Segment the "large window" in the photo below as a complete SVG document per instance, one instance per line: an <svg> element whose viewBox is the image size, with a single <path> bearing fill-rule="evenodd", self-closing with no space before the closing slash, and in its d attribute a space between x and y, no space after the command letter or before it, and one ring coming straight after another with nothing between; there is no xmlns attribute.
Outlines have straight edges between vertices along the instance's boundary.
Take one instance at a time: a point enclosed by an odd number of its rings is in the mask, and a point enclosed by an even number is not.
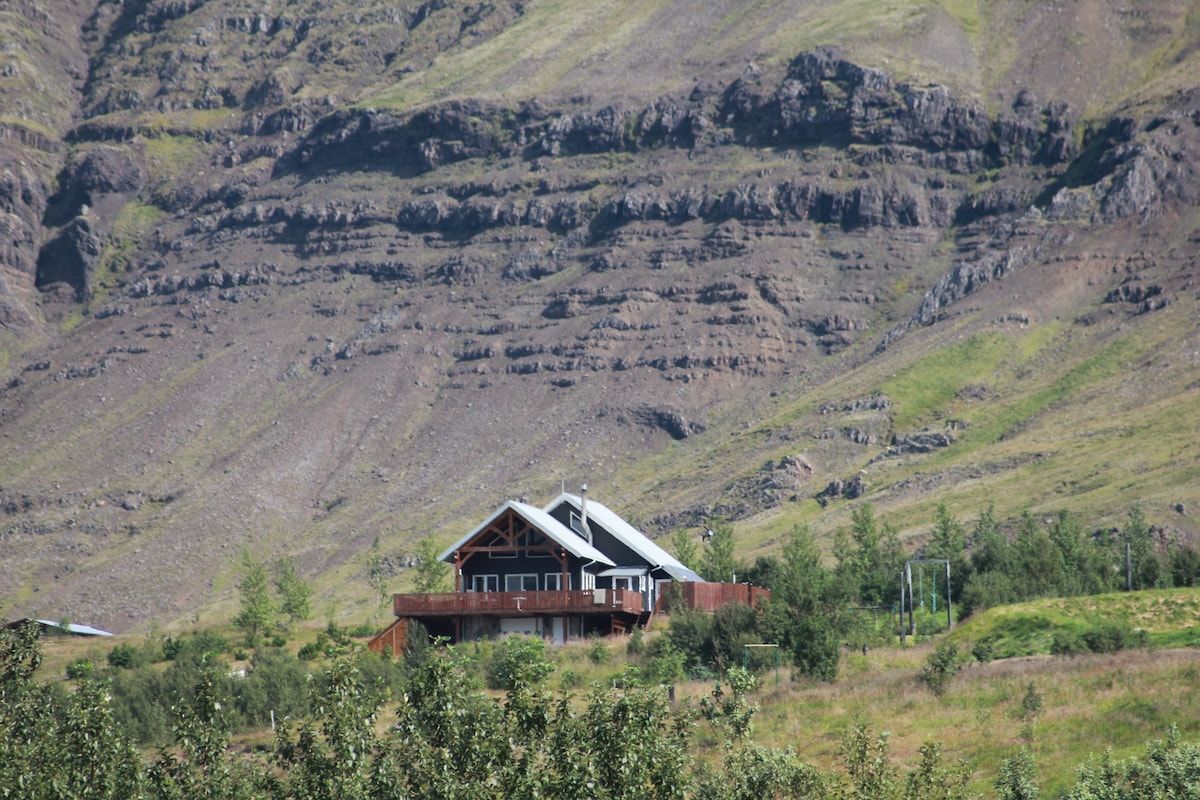
<svg viewBox="0 0 1200 800"><path fill-rule="evenodd" d="M472 575L471 588L471 592L499 592L499 575L492 574Z"/></svg>
<svg viewBox="0 0 1200 800"><path fill-rule="evenodd" d="M538 575L532 574L510 574L505 576L505 592L537 591L538 585Z"/></svg>
<svg viewBox="0 0 1200 800"><path fill-rule="evenodd" d="M555 572L553 573L546 573L544 585L547 591L562 591L564 588L562 582L563 576L561 572ZM567 584L566 589L570 589L571 577L569 573L567 576Z"/></svg>

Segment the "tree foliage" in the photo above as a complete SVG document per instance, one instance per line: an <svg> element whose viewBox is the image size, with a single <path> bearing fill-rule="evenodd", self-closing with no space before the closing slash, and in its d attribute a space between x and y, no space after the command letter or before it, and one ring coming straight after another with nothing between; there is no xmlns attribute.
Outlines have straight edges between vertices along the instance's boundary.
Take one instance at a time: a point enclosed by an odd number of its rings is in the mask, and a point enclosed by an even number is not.
<svg viewBox="0 0 1200 800"><path fill-rule="evenodd" d="M706 544L700 558L700 567L699 572L708 582L731 582L735 580L737 565L734 554L734 535L732 525L724 519L717 518L710 521Z"/></svg>
<svg viewBox="0 0 1200 800"><path fill-rule="evenodd" d="M286 618L288 624L292 625L311 618L311 588L299 577L293 558L285 557L275 562L275 587L279 597L279 610Z"/></svg>
<svg viewBox="0 0 1200 800"><path fill-rule="evenodd" d="M275 612L276 606L271 594L271 587L265 563L254 559L248 550L243 550L241 558L243 573L238 585L240 600L239 612L234 620L234 624L246 633L247 641L252 645L257 644L261 634L269 631Z"/></svg>
<svg viewBox="0 0 1200 800"><path fill-rule="evenodd" d="M438 559L439 550L432 537L426 536L419 541L414 559L414 591L420 593L444 592L449 589L447 578L451 569L450 565Z"/></svg>

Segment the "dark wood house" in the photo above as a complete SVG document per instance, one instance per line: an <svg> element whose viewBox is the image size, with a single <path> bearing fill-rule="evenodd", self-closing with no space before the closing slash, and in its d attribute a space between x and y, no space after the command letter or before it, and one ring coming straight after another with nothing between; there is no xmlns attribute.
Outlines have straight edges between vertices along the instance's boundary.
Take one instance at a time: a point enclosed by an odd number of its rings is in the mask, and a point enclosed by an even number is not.
<svg viewBox="0 0 1200 800"><path fill-rule="evenodd" d="M586 490L579 495L564 493L543 508L511 500L444 551L439 558L453 566L455 591L432 594L395 594L393 610L399 621L418 620L434 635L461 641L515 633L539 636L557 642L594 634L608 635L646 624L672 583L700 583L704 580L611 510L586 498Z"/></svg>

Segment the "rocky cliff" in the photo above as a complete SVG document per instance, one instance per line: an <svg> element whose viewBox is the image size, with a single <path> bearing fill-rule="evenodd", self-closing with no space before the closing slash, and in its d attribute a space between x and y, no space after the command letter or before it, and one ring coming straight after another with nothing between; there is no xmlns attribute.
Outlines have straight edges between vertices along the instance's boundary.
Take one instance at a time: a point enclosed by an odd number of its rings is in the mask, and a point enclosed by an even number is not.
<svg viewBox="0 0 1200 800"><path fill-rule="evenodd" d="M509 496L543 497L579 480L655 535L718 514L736 520L744 555L768 547L780 525L803 522L831 532L857 503L872 501L916 536L939 500L967 517L992 500L1002 509L1070 507L1101 527L1139 500L1179 537L1197 532L1184 510L1200 500L1185 478L1197 445L1179 432L1195 421L1197 204L1200 95L1189 83L1195 50L1182 3L1134 11L1094 1L1074 9L1001 3L968 19L921 6L864 34L841 4L776 4L752 14L731 3L684 15L676 3L613 4L606 29L585 9L559 10L547 3L189 2L183 0L65 3L23 1L0 19L12 45L0 61L0 427L0 593L11 612L70 617L121 629L226 603L237 551L295 556L333 613L362 614L368 548L399 564L423 534L449 538Z"/></svg>

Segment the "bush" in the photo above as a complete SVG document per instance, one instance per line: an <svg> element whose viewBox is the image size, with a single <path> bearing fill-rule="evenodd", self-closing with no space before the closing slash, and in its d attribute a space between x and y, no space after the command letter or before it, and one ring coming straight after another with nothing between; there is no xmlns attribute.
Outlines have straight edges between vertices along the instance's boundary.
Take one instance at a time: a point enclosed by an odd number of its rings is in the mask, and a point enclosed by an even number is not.
<svg viewBox="0 0 1200 800"><path fill-rule="evenodd" d="M639 628L635 628L630 635L626 648L627 654L631 656L637 656L642 654L645 650L644 635L643 629Z"/></svg>
<svg viewBox="0 0 1200 800"><path fill-rule="evenodd" d="M669 639L661 638L654 642L653 654L646 668L646 677L648 682L652 684L674 684L681 681L685 678L686 657Z"/></svg>
<svg viewBox="0 0 1200 800"><path fill-rule="evenodd" d="M1059 655L1072 656L1088 652L1089 648L1079 633L1068 629L1064 629L1053 632L1050 650L1053 655Z"/></svg>
<svg viewBox="0 0 1200 800"><path fill-rule="evenodd" d="M113 648L107 655L107 662L111 667L129 669L137 666L139 661L137 649L130 644L126 643L122 643Z"/></svg>
<svg viewBox="0 0 1200 800"><path fill-rule="evenodd" d="M378 627L369 623L365 622L348 630L348 635L353 638L372 638L378 631Z"/></svg>
<svg viewBox="0 0 1200 800"><path fill-rule="evenodd" d="M208 631L204 631L189 637L167 637L162 644L162 650L163 658L168 661L173 661L187 654L193 654L200 657L228 653L230 649L230 644L227 638L216 633Z"/></svg>
<svg viewBox="0 0 1200 800"><path fill-rule="evenodd" d="M298 658L305 661L310 661L318 658L323 655L323 646L318 642L310 642L301 647L297 654Z"/></svg>
<svg viewBox="0 0 1200 800"><path fill-rule="evenodd" d="M972 655L979 664L986 664L994 659L995 637L989 636L975 642L972 647Z"/></svg>
<svg viewBox="0 0 1200 800"><path fill-rule="evenodd" d="M943 695L950 681L960 668L958 657L957 646L951 642L942 642L928 659L927 663L922 669L919 679L928 686L933 693L939 697Z"/></svg>
<svg viewBox="0 0 1200 800"><path fill-rule="evenodd" d="M270 643L272 647L277 648L282 648L286 646L287 642L286 636L279 635L275 635L272 639Z"/></svg>
<svg viewBox="0 0 1200 800"><path fill-rule="evenodd" d="M489 688L510 691L519 688L537 687L554 670L555 665L547 659L545 642L541 639L521 636L508 636L495 652L488 670L487 681Z"/></svg>
<svg viewBox="0 0 1200 800"><path fill-rule="evenodd" d="M588 650L588 656L592 663L599 665L607 664L610 659L610 653L607 642L602 638L593 634Z"/></svg>
<svg viewBox="0 0 1200 800"><path fill-rule="evenodd" d="M71 680L78 680L87 678L94 675L95 667L91 660L85 657L81 657L69 662L66 666L66 677Z"/></svg>
<svg viewBox="0 0 1200 800"><path fill-rule="evenodd" d="M1105 622L1097 625L1084 632L1083 639L1090 651L1097 653L1111 653L1130 648L1145 646L1147 640L1146 633L1140 629L1136 631L1126 624L1118 622Z"/></svg>

